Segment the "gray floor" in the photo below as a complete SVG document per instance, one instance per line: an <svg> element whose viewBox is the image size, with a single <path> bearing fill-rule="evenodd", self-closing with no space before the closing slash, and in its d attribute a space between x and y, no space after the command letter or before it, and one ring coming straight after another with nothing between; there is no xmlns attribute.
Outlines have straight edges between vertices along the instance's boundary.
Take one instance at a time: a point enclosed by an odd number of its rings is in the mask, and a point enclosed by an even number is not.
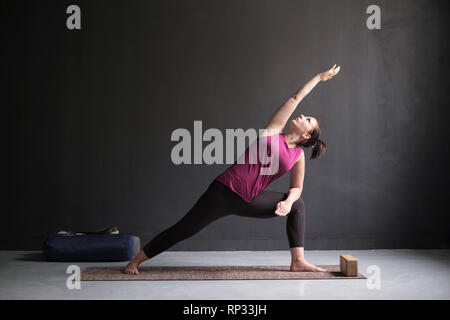
<svg viewBox="0 0 450 320"><path fill-rule="evenodd" d="M353 254L359 261L360 272L369 278L368 280L358 279L336 280L285 280L193 281L95 281L81 282L81 289L68 289L66 283L68 275L65 270L73 263L56 263L43 261L39 252L11 251L0 251L0 299L175 299L217 299L232 300L265 299L285 300L302 299L450 299L450 250L348 250L344 251L306 251L306 259L313 264L339 264L339 254ZM168 251L144 263L144 265L279 265L290 264L289 251L248 251L182 252ZM112 265L127 265L123 263L75 263L82 269L87 266ZM376 288L376 273L367 268L374 264L379 271L380 287Z"/></svg>

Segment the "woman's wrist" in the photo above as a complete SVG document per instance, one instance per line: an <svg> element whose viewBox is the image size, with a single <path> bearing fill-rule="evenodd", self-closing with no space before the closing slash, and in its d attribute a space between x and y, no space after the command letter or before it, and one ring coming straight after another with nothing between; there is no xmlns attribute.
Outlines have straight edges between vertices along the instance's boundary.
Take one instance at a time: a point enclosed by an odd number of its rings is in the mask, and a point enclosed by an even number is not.
<svg viewBox="0 0 450 320"><path fill-rule="evenodd" d="M290 204L291 204L296 201L297 200L295 200L291 198L292 199L288 198L285 200L284 201L286 202Z"/></svg>
<svg viewBox="0 0 450 320"><path fill-rule="evenodd" d="M322 73L319 73L313 78L316 79L317 82L321 82L322 81L321 74Z"/></svg>

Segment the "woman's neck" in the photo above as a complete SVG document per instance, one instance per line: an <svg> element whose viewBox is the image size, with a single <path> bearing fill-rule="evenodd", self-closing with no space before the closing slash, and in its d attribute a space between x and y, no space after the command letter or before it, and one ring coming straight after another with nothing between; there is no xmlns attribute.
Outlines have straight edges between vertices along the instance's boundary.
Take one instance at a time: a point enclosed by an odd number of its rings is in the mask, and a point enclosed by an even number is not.
<svg viewBox="0 0 450 320"><path fill-rule="evenodd" d="M303 141L302 137L299 135L293 132L288 132L285 134L285 138L286 142L290 148L294 148L295 147Z"/></svg>

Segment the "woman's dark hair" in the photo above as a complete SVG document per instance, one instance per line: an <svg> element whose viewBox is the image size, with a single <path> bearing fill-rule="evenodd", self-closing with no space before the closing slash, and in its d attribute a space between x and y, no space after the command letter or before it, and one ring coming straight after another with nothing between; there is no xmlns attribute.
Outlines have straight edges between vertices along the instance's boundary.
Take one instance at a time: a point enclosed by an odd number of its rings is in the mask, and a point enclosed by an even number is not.
<svg viewBox="0 0 450 320"><path fill-rule="evenodd" d="M318 126L311 131L313 132L310 132L311 137L307 140L299 144L300 147L312 147L312 152L310 158L311 159L315 159L319 157L324 154L327 147L327 145L320 139L321 131L318 123Z"/></svg>

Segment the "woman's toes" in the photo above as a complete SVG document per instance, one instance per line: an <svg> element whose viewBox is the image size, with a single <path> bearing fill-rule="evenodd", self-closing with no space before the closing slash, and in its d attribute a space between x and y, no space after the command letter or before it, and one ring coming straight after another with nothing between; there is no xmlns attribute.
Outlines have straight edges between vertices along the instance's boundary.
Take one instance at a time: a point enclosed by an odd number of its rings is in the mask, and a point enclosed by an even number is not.
<svg viewBox="0 0 450 320"><path fill-rule="evenodd" d="M302 271L319 272L326 272L327 270L313 265L309 263L305 262L302 263L293 265L291 265L291 271Z"/></svg>
<svg viewBox="0 0 450 320"><path fill-rule="evenodd" d="M316 271L321 272L325 272L328 270L319 267L318 266Z"/></svg>
<svg viewBox="0 0 450 320"><path fill-rule="evenodd" d="M127 274L132 275L133 275L137 274L136 270L129 270L128 269Z"/></svg>

